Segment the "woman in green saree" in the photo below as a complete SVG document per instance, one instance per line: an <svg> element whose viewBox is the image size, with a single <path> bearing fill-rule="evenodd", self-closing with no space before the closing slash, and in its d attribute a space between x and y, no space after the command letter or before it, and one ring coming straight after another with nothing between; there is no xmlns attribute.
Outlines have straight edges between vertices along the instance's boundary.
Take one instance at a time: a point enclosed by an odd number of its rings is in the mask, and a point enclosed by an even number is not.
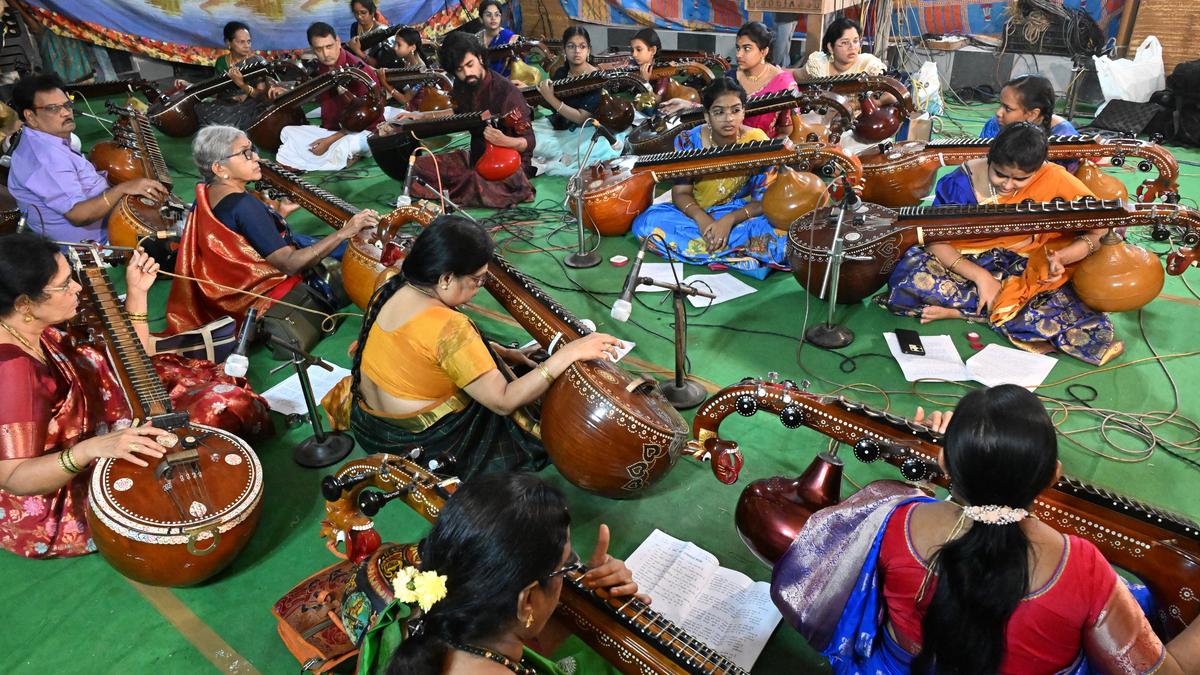
<svg viewBox="0 0 1200 675"><path fill-rule="evenodd" d="M563 575L584 568L571 546L568 508L561 492L529 473L497 473L473 478L462 485L448 502L429 535L419 545L422 572L433 572L445 578L445 595L408 626L410 634L393 655L387 671L389 675L463 675L516 673L562 675L565 669L542 654L564 654L553 644L556 625L548 626L563 587ZM609 535L607 526L601 524L596 545L587 563L584 586L615 597L636 596L638 588L624 562L607 554ZM591 664L577 661L572 671L582 673L604 672ZM575 657L598 659L594 653Z"/></svg>

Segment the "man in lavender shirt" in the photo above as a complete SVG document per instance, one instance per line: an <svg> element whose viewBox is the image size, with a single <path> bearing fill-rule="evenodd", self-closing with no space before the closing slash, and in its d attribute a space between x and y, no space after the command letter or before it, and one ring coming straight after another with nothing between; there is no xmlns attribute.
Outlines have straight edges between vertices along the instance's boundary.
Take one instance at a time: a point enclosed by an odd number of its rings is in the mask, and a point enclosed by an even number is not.
<svg viewBox="0 0 1200 675"><path fill-rule="evenodd" d="M21 209L26 211L28 228L58 241L107 240L105 221L118 200L124 195L140 195L157 200L164 199L169 192L160 182L144 178L127 181L111 187L103 174L69 144L75 125L72 102L65 94L62 81L56 75L29 75L18 82L13 92L13 107L25 124L18 145L13 152L8 187Z"/></svg>

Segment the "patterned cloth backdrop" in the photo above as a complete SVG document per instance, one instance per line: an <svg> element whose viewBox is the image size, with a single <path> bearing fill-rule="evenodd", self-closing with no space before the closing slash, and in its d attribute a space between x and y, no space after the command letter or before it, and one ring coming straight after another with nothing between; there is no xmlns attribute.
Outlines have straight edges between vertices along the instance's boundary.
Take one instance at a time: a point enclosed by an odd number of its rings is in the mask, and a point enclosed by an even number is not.
<svg viewBox="0 0 1200 675"><path fill-rule="evenodd" d="M347 0L110 0L82 2L78 0L14 0L32 18L58 35L175 62L209 65L225 51L221 28L227 21L238 20L251 26L254 48L269 55L289 54L307 47L306 30L311 23L318 21L330 22L344 40L349 38L348 30L353 20ZM427 38L446 32L472 18L479 0L377 0L380 11L389 22L419 25Z"/></svg>
<svg viewBox="0 0 1200 675"><path fill-rule="evenodd" d="M665 29L734 32L748 19L742 0L560 0L568 16L593 23L615 26L651 26ZM993 35L1002 33L1010 2L1003 0L893 0L893 33L899 35L919 35L923 33L988 34ZM1109 36L1115 35L1125 0L1050 0L1070 8L1083 6L1100 25L1102 32ZM861 20L859 6L846 8L845 15ZM802 16L796 30L801 35L807 30Z"/></svg>

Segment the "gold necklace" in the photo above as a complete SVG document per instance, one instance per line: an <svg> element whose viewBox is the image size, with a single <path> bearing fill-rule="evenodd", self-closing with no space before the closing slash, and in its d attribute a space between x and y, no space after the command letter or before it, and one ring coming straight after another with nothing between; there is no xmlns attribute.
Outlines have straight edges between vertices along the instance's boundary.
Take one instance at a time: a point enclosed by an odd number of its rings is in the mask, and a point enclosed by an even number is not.
<svg viewBox="0 0 1200 675"><path fill-rule="evenodd" d="M761 71L757 76L750 75L748 71L743 71L744 75L747 80L752 82L756 82L761 79L765 76L769 69L770 64L763 63Z"/></svg>
<svg viewBox="0 0 1200 675"><path fill-rule="evenodd" d="M20 334L5 322L0 322L0 325L26 349L28 353L44 365L46 365L46 361L45 357L40 350L34 348L25 337Z"/></svg>

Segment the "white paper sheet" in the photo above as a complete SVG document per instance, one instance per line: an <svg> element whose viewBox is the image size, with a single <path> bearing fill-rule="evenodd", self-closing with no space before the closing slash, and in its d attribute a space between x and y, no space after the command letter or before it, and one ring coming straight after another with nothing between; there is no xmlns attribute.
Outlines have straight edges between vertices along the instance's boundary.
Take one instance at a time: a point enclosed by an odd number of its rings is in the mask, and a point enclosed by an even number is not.
<svg viewBox="0 0 1200 675"><path fill-rule="evenodd" d="M971 379L966 367L949 335L919 336L926 352L924 356L905 354L901 352L895 333L887 332L883 335L891 353L898 363L907 381L913 382L922 379L937 379L953 381L963 381Z"/></svg>
<svg viewBox="0 0 1200 675"><path fill-rule="evenodd" d="M966 361L967 370L971 378L989 387L1004 384L1015 384L1032 390L1044 382L1058 361L1052 357L994 344L990 344Z"/></svg>
<svg viewBox="0 0 1200 675"><path fill-rule="evenodd" d="M644 262L639 272L639 277L648 277L664 283L676 283L676 279L682 280L684 276L683 263ZM666 289L645 284L640 284L635 288L635 292L666 292Z"/></svg>
<svg viewBox="0 0 1200 675"><path fill-rule="evenodd" d="M694 284L697 288L711 292L718 297L711 299L694 295L688 296L688 301L695 307L704 307L710 304L718 304L756 292L755 288L745 283L732 274L727 272L718 274L694 275L687 278L684 283Z"/></svg>
<svg viewBox="0 0 1200 675"><path fill-rule="evenodd" d="M262 394L271 409L282 414L306 414L307 410L299 380L299 375L294 373L289 377ZM350 370L334 365L334 371L330 372L316 365L310 365L307 370L312 387L315 401L319 404L321 399L339 382L345 377L350 375Z"/></svg>

